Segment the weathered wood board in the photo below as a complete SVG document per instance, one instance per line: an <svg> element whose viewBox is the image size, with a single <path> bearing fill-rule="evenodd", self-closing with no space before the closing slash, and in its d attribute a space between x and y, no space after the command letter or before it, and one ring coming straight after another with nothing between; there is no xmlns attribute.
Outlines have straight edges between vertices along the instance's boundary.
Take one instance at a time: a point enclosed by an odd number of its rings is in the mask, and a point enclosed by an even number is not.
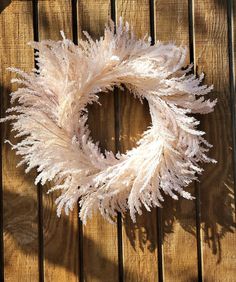
<svg viewBox="0 0 236 282"><path fill-rule="evenodd" d="M80 236L78 232L78 224L77 209L75 208L74 213L69 216L69 217L63 214L59 219L56 215L55 199L58 197L59 193L46 194L46 190L50 189L50 185L45 185L42 192L43 202L42 212L43 246L43 255L44 277L45 281L79 281L79 257L78 236ZM56 40L60 40L62 39L60 31L64 32L66 37L72 40L72 7L70 1L58 0L60 1L52 1L38 0L38 36L39 40L49 39Z"/></svg>
<svg viewBox="0 0 236 282"><path fill-rule="evenodd" d="M23 167L16 168L17 164L20 160L11 149L10 145L2 143L2 168L1 172L2 176L3 210L3 239L4 247L3 252L4 256L2 268L4 264L4 276L6 281L22 281L27 277L28 281L37 281L39 277L38 258L38 217L37 188L34 184L34 172L25 176ZM9 4L8 1L1 1L0 8L0 61L1 69L0 73L1 93L1 111L4 116L6 108L10 106L9 99L10 92L16 90L16 85L12 85L10 81L15 75L6 70L7 67L14 66L29 72L34 66L34 55L33 50L27 45L28 41L33 41L33 30L32 3L29 1L14 1ZM13 139L14 133L10 133L10 123L1 125L2 130L1 135L3 140L8 139L13 142L17 142Z"/></svg>

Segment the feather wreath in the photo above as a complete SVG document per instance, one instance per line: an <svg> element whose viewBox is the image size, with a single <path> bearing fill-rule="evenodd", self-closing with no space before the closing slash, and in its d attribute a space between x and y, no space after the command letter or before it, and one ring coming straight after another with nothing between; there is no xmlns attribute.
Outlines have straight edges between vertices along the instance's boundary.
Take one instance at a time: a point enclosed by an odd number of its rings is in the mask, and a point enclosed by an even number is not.
<svg viewBox="0 0 236 282"><path fill-rule="evenodd" d="M79 199L80 208L80 217L84 223L97 209L108 221L114 221L118 211L124 214L128 208L133 222L137 213L141 214L142 205L148 210L152 207L161 205L163 198L163 192L175 199L180 195L188 200L193 198L185 189L202 171L199 162L215 162L206 155L211 146L203 137L204 133L196 128L199 122L192 114L197 113L205 114L213 111L216 101L205 100L203 96L211 91L212 87L201 85L203 74L198 78L190 73L192 66L184 70L188 50L184 47L158 42L151 47L150 38L137 39L129 29L128 23L123 24L121 19L115 34L113 22L105 28L104 36L95 42L85 31L87 40L80 40L77 47L62 34L62 40L57 42L49 40L30 43L37 51L37 68L28 74L18 69L10 68L11 71L17 73L19 77L11 81L22 85L11 96L11 103L17 101L18 105L7 110L8 116L0 121L12 120L12 130L17 132L16 137L22 137L20 142L12 146L22 158L19 165L27 164L26 173L37 167L38 174L35 184L53 180L56 185L47 192L61 189L61 195L56 200L58 217L63 209L67 215ZM116 86L122 88L122 84L139 99L146 98L149 104L152 124L143 134L136 147L123 154L109 152L101 153L99 146L92 141L87 123L87 104L98 102L99 92L111 90Z"/></svg>

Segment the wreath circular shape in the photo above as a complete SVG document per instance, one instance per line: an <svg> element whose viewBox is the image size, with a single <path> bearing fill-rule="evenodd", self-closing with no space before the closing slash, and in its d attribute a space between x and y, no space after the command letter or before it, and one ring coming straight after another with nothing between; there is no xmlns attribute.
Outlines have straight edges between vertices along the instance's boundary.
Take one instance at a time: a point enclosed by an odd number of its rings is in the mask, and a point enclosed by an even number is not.
<svg viewBox="0 0 236 282"><path fill-rule="evenodd" d="M19 104L7 110L8 116L1 121L11 120L16 137L22 137L18 143L12 146L22 158L20 164L27 164L26 173L36 167L38 172L35 182L44 185L46 181L53 181L56 185L49 192L60 189L62 194L56 200L58 217L63 209L67 215L79 199L80 217L84 223L97 209L108 221L114 221L118 211L124 214L128 208L133 222L137 213L141 214L143 205L148 211L155 206L160 206L163 199L163 192L178 200L178 194L187 199L193 198L185 189L202 171L200 162L215 162L206 155L211 145L203 138L204 133L196 128L199 122L192 114L198 113L205 114L212 111L217 101L205 100L203 96L211 91L212 87L202 85L203 74L197 77L191 73L192 66L185 68L187 53L187 48L170 43L166 44L161 42L151 45L150 38L137 39L127 23L123 24L121 18L115 34L113 21L105 29L104 36L95 41L85 32L87 40L80 40L76 46L62 34L62 41L45 40L40 42L30 42L31 46L37 50L37 69L33 69L31 73L26 73L18 69L9 68L21 77L11 80L21 85L11 96L11 103L17 100ZM98 102L99 93L115 88L124 86L139 99L147 99L149 105L152 123L150 127L144 132L136 147L123 154L109 152L101 153L98 145L93 142L86 122L88 111L86 107L89 103Z"/></svg>

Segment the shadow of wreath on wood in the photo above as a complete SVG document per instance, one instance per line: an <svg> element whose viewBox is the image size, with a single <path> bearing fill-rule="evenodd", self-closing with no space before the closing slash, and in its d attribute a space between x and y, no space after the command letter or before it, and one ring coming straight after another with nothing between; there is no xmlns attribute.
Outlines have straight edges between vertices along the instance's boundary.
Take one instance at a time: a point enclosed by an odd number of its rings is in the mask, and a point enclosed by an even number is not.
<svg viewBox="0 0 236 282"><path fill-rule="evenodd" d="M14 255L15 248L19 248L24 253L30 256L38 257L38 216L35 208L38 204L34 198L17 193L8 191L4 191L4 207L4 237L6 241L9 236L14 240L15 244L12 244L12 250L7 250L8 254L11 253ZM70 261L67 256L65 260L65 254L68 253L68 246L65 246L63 236L66 234L57 234L57 240L54 240L54 245L50 244L50 248L47 248L47 242L54 238L55 234L50 234L50 224L47 223L46 230L44 227L44 236L47 232L47 240L44 247L47 250L44 253L44 260L48 261L48 263L63 267L68 271L77 275L78 275L76 263L79 264L79 258L77 262ZM56 232L56 226L61 223L58 221L63 221L64 226L70 226L70 232L69 237L78 239L78 229L76 226L72 226L68 217L63 214L61 218L51 219L52 221L57 222L54 226L54 232ZM96 252L96 260L100 261L107 269L113 269L117 267L116 265L101 253ZM89 238L84 236L82 241L91 247L89 248L96 250L97 247L95 242ZM96 272L96 268L89 268L89 275L99 280L101 272ZM44 213L51 215L52 211L44 207ZM8 261L9 257L7 256L5 260L5 265L11 262ZM131 277L136 277L135 274L129 272L130 277ZM143 277L143 281L148 281L148 278ZM69 253L75 253L76 251L69 250ZM35 188L35 193L37 193L37 188ZM51 196L45 195L47 197Z"/></svg>
<svg viewBox="0 0 236 282"><path fill-rule="evenodd" d="M123 226L133 248L137 249L137 242L140 249L143 250L146 244L148 245L148 249L152 252L157 248L157 239L161 240L162 243L169 238L168 236L175 233L175 227L177 222L184 231L188 233L196 239L196 219L191 215L196 215L195 207L196 203L194 199L193 205L189 205L190 209L185 209L187 199L179 199L178 201L165 197L166 198L162 208L160 208L162 216L162 222L161 227L162 231L161 238L157 238L156 234L150 232L150 226L147 219L151 214L145 211L143 215L137 217L137 222L133 223L128 215L126 224ZM213 254L217 256L217 263L220 263L222 259L222 254L224 251L221 246L221 240L229 233L235 233L235 229L236 225L234 217L235 210L234 203L234 196L231 189L226 186L224 190L219 193L215 193L214 189L202 192L205 194L202 204L205 210L204 215L200 218L200 222L202 231L202 241L206 243L211 250Z"/></svg>
<svg viewBox="0 0 236 282"><path fill-rule="evenodd" d="M13 192L5 191L3 200L4 208L4 232L5 236L10 236L16 243L19 248L25 253L29 255L38 255L38 217L36 212L32 213L37 205L37 201L28 196ZM204 241L207 242L212 251L218 258L220 264L221 255L224 250L221 249L221 241L228 232L234 233L235 224L233 217L233 210L228 209L232 201L232 197L226 191L220 195L209 194L209 197L212 198L208 207L209 213L209 217L202 219L201 223L203 227ZM124 228L131 245L136 251L139 247L142 251L147 247L150 252L154 252L157 247L157 239L155 229L155 222L150 229L150 223L147 219L151 213L145 212L143 216L137 216L137 223L133 224L129 218L125 220ZM165 207L168 211L163 218L163 241L169 235L175 232L174 225L177 221L185 231L190 233L192 236L196 236L195 223L190 224L185 212L181 207L183 200L176 201L167 199ZM62 245L58 246L56 243L55 248L50 248L45 255L45 259L51 263L64 267L71 272L76 271L68 259L64 260L62 255L58 260L58 255L63 254L64 250ZM113 262L109 261L103 254L97 253L102 264L112 268L116 267ZM90 239L84 236L83 240L88 244L92 246L91 249L96 249L96 244ZM78 234L77 228L71 227L72 231L70 236L75 239ZM56 220L62 220L67 225L71 224L68 217L63 214L62 218ZM224 208L219 210L217 207L222 201L223 195ZM218 199L216 206L210 204L214 199ZM89 274L98 278L99 273L94 272ZM47 208L43 211L47 214L53 213ZM17 209L17 215L15 212ZM134 273L132 274L136 277Z"/></svg>

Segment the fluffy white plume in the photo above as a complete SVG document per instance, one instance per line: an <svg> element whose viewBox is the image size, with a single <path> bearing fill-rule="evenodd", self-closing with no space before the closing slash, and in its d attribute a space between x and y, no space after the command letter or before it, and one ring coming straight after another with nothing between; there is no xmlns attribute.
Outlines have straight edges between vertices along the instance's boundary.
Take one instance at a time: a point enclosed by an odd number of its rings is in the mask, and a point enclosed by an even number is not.
<svg viewBox="0 0 236 282"><path fill-rule="evenodd" d="M199 122L191 113L208 113L212 111L216 101L204 100L203 96L211 91L212 87L202 86L203 74L198 78L189 73L191 68L183 69L186 59L187 49L159 42L152 46L147 38L137 40L130 30L127 22L123 27L121 19L115 35L113 24L105 29L105 35L97 41L93 41L87 33L87 41L80 40L78 46L63 36L63 40L56 42L50 40L30 43L37 51L37 69L28 74L18 69L10 68L20 76L12 81L21 84L20 88L11 94L11 102L18 101L18 105L8 109L8 116L1 121L12 120L13 129L23 140L13 147L22 158L21 164L27 164L26 172L37 167L38 174L35 184L53 180L55 185L50 191L61 189L61 196L56 200L59 216L63 207L67 214L79 199L81 207L80 216L84 223L93 212L99 209L102 215L109 220L114 220L118 211L123 214L128 208L134 221L136 212L141 213L141 205L145 206L147 210L154 206L161 206L160 202L163 201L162 191L177 200L178 194L188 199L193 197L183 189L196 179L196 173L201 173L200 162L214 162L205 154L210 146L202 137L204 133L196 129ZM87 117L87 103L98 102L98 92L112 90L114 86L122 87L124 84L136 97L148 99L152 123L148 130L144 132L136 147L124 154L115 155L111 152L101 153L98 144L94 144L89 135L89 130L86 125Z"/></svg>

